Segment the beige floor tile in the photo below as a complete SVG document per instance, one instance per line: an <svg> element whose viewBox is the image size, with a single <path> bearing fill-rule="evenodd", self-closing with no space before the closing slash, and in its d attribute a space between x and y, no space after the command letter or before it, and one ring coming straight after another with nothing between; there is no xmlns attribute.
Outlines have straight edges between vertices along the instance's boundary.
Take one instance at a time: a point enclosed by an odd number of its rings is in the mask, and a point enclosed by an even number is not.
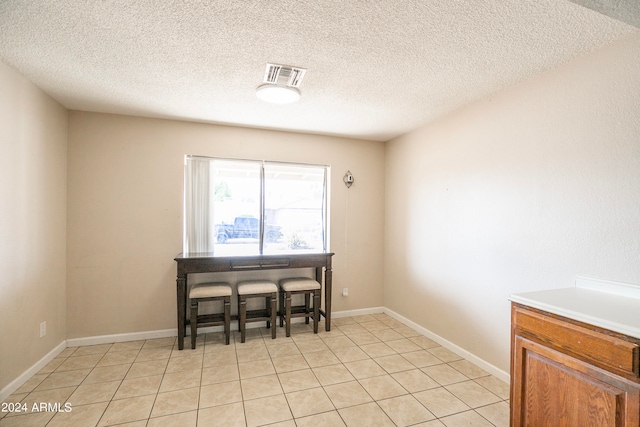
<svg viewBox="0 0 640 427"><path fill-rule="evenodd" d="M380 400L398 396L407 394L408 393L394 378L389 375L384 375L358 380L362 386L374 400Z"/></svg>
<svg viewBox="0 0 640 427"><path fill-rule="evenodd" d="M221 426L230 427L246 427L244 407L243 402L237 402L231 404L200 409L198 413L197 427Z"/></svg>
<svg viewBox="0 0 640 427"><path fill-rule="evenodd" d="M279 380L284 393L289 393L295 391L303 390L311 388L319 387L321 384L316 377L316 374L310 369L306 369L304 370L289 372L278 374ZM316 368L320 370L324 368Z"/></svg>
<svg viewBox="0 0 640 427"><path fill-rule="evenodd" d="M28 393L32 391L43 381L49 376L46 372L41 374L37 374L32 377L28 380L13 393L16 394ZM2 416L0 412L0 417Z"/></svg>
<svg viewBox="0 0 640 427"><path fill-rule="evenodd" d="M320 351L322 352L302 353L306 361L311 368L332 365L340 364L340 360L330 351Z"/></svg>
<svg viewBox="0 0 640 427"><path fill-rule="evenodd" d="M439 346L440 347L435 347L427 349L428 353L429 352L441 360L448 363L462 359L462 357L451 351L443 347Z"/></svg>
<svg viewBox="0 0 640 427"><path fill-rule="evenodd" d="M149 396L145 396L119 400L111 401L107 408L98 425L99 426L104 426L148 419L152 409L156 397L154 394Z"/></svg>
<svg viewBox="0 0 640 427"><path fill-rule="evenodd" d="M334 406L338 409L370 402L373 401L371 397L361 385L356 380L351 382L337 384L325 387L325 391L331 400Z"/></svg>
<svg viewBox="0 0 640 427"><path fill-rule="evenodd" d="M310 368L305 358L302 354L298 354L294 355L282 357L272 358L272 361L276 372L281 373Z"/></svg>
<svg viewBox="0 0 640 427"><path fill-rule="evenodd" d="M356 379L344 365L330 365L330 366L314 368L313 372L320 383L323 386L352 381Z"/></svg>
<svg viewBox="0 0 640 427"><path fill-rule="evenodd" d="M416 337L421 335L420 333L415 330L411 328L406 326L401 326L403 327L394 328L395 331L407 338Z"/></svg>
<svg viewBox="0 0 640 427"><path fill-rule="evenodd" d="M298 348L293 340L289 341L291 342L276 344L280 341L274 341L274 343L270 345L266 345L269 354L271 358L277 358L293 356L302 354Z"/></svg>
<svg viewBox="0 0 640 427"><path fill-rule="evenodd" d="M73 405L69 412L57 412L46 427L80 427L95 426L102 416L109 403L107 401L79 406Z"/></svg>
<svg viewBox="0 0 640 427"><path fill-rule="evenodd" d="M30 393L19 403L26 404L27 412L37 412L41 403L65 403L76 389L75 385L70 387L65 387L38 391L37 389ZM18 411L7 414L8 419L9 417L22 415ZM34 410L34 404L36 409L35 411Z"/></svg>
<svg viewBox="0 0 640 427"><path fill-rule="evenodd" d="M262 376L253 378L245 379L241 381L242 396L244 400L249 400L282 394L284 393L277 375L273 374L273 375Z"/></svg>
<svg viewBox="0 0 640 427"><path fill-rule="evenodd" d="M254 377L273 374L276 373L271 359L265 359L256 361L240 363L238 365L240 377L242 379L252 378Z"/></svg>
<svg viewBox="0 0 640 427"><path fill-rule="evenodd" d="M127 379L149 376L161 375L165 373L166 369L169 359L160 359L156 360L153 360L141 362L136 362L132 364L126 376Z"/></svg>
<svg viewBox="0 0 640 427"><path fill-rule="evenodd" d="M501 399L480 385L473 381L465 381L467 382L458 383L447 386L445 388L466 404L472 408L476 408L487 405L499 402Z"/></svg>
<svg viewBox="0 0 640 427"><path fill-rule="evenodd" d="M418 369L414 369L408 371L398 372L390 375L410 393L414 393L425 390L440 387L438 383L432 379L422 371Z"/></svg>
<svg viewBox="0 0 640 427"><path fill-rule="evenodd" d="M503 401L497 403L478 408L475 411L491 422L494 426L499 427L509 427L510 415L509 410L510 412L509 404Z"/></svg>
<svg viewBox="0 0 640 427"><path fill-rule="evenodd" d="M55 372L60 372L76 370L83 369L90 369L95 367L102 358L104 356L101 354L88 354L90 355L77 356L73 356L68 358L57 368L56 368Z"/></svg>
<svg viewBox="0 0 640 427"><path fill-rule="evenodd" d="M367 331L372 332L382 330L389 329L388 325L378 320L372 320L372 321L361 323L361 327L362 325Z"/></svg>
<svg viewBox="0 0 640 427"><path fill-rule="evenodd" d="M342 427L346 426L342 420L342 419L337 411L332 411L319 414L301 418L296 418L296 427Z"/></svg>
<svg viewBox="0 0 640 427"><path fill-rule="evenodd" d="M148 347L143 347L138 354L134 362L142 362L154 360L165 359L165 360L170 358L172 350L172 347L168 346L152 346Z"/></svg>
<svg viewBox="0 0 640 427"><path fill-rule="evenodd" d="M148 422L147 427L196 427L198 411L190 411L156 418L150 418Z"/></svg>
<svg viewBox="0 0 640 427"><path fill-rule="evenodd" d="M410 337L409 339L424 349L427 349L440 346L437 342L431 339L424 336L416 336L414 337Z"/></svg>
<svg viewBox="0 0 640 427"><path fill-rule="evenodd" d="M196 387L197 388L184 389L163 393L158 393L151 413L151 417L159 417L178 413L186 411L194 411L198 409L198 405L200 393L200 388Z"/></svg>
<svg viewBox="0 0 640 427"><path fill-rule="evenodd" d="M338 359L343 363L348 362L360 360L364 360L370 358L368 355L357 346L351 346L353 347L348 347L336 349L333 350L333 352Z"/></svg>
<svg viewBox="0 0 640 427"><path fill-rule="evenodd" d="M430 412L419 402L412 395L405 395L378 401L377 403L397 426L402 427L428 421L435 419L435 416Z"/></svg>
<svg viewBox="0 0 640 427"><path fill-rule="evenodd" d="M142 348L143 349L151 347L171 347L176 344L177 340L177 337L165 337L163 338L149 339L145 341L145 342Z"/></svg>
<svg viewBox="0 0 640 427"><path fill-rule="evenodd" d="M58 358L66 358L72 356L76 352L79 347L67 347L60 353L55 357Z"/></svg>
<svg viewBox="0 0 640 427"><path fill-rule="evenodd" d="M137 351L141 349L146 342L143 340L139 340L137 341L131 341L114 343L109 350L109 352Z"/></svg>
<svg viewBox="0 0 640 427"><path fill-rule="evenodd" d="M38 370L38 374L48 374L54 372L56 368L60 366L67 359L65 358L61 358L59 357L52 360L48 363L39 371Z"/></svg>
<svg viewBox="0 0 640 427"><path fill-rule="evenodd" d="M38 391L65 387L76 386L86 379L91 371L90 369L83 369L74 371L56 372L52 373L37 386L33 391Z"/></svg>
<svg viewBox="0 0 640 427"><path fill-rule="evenodd" d="M130 364L134 362L140 350L124 351L120 351L114 352L110 350L110 351L105 354L96 366L99 367L109 366L129 363Z"/></svg>
<svg viewBox="0 0 640 427"><path fill-rule="evenodd" d="M114 400L134 397L158 393L163 377L163 375L157 375L153 376L148 376L136 378L126 379L122 382L115 395L113 398Z"/></svg>
<svg viewBox="0 0 640 427"><path fill-rule="evenodd" d="M485 371L472 363L464 359L459 360L447 363L452 367L459 371L469 378L474 379L490 375Z"/></svg>
<svg viewBox="0 0 640 427"><path fill-rule="evenodd" d="M402 356L415 366L419 368L441 364L445 363L432 354L425 350L419 350L414 352L403 353Z"/></svg>
<svg viewBox="0 0 640 427"><path fill-rule="evenodd" d="M47 424L56 413L52 412L39 412L35 413L29 413L11 417L12 416L7 416L1 419L0 420L0 427L45 427Z"/></svg>
<svg viewBox="0 0 640 427"><path fill-rule="evenodd" d="M460 413L439 419L447 427L494 427L490 422L474 411L468 411Z"/></svg>
<svg viewBox="0 0 640 427"><path fill-rule="evenodd" d="M202 369L202 376L201 385L207 385L230 381L239 380L240 377L238 367L237 365L224 365L220 366L217 366L205 368Z"/></svg>
<svg viewBox="0 0 640 427"><path fill-rule="evenodd" d="M65 402L68 398L75 412L67 413L0 414L0 427L8 425L44 426L55 415L50 425L105 425L113 423L120 427L222 425L286 427L315 426L409 425L413 427L449 427L461 425L485 426L487 422L499 427L509 425L509 385L382 312L376 314L336 319L332 331L326 332L322 323L318 334L312 334L312 326L296 321L291 337L285 338L283 329L278 328L278 339L272 340L264 324L249 329L246 343L239 343L239 334L234 331L231 345L225 345L223 332L199 334L196 350L177 350L177 337L66 349L8 398L17 401L45 401Z"/></svg>
<svg viewBox="0 0 640 427"><path fill-rule="evenodd" d="M395 319L391 318L389 319L385 319L381 320L382 322L391 328L395 328L393 329L399 328L405 326L403 323Z"/></svg>
<svg viewBox="0 0 640 427"><path fill-rule="evenodd" d="M475 379L475 381L487 389L501 398L505 400L509 399L510 395L510 388L509 384L493 376L488 376Z"/></svg>
<svg viewBox="0 0 640 427"><path fill-rule="evenodd" d="M470 407L456 397L451 393L442 387L441 387L412 394L413 396L438 418L465 411L469 411Z"/></svg>
<svg viewBox="0 0 640 427"><path fill-rule="evenodd" d="M340 409L338 411L344 421L348 427L360 427L364 426L371 427L393 427L394 424L381 408L375 403L366 404Z"/></svg>
<svg viewBox="0 0 640 427"><path fill-rule="evenodd" d="M335 409L333 405L322 387L304 390L289 393L285 395L294 418L303 417L333 410Z"/></svg>
<svg viewBox="0 0 640 427"><path fill-rule="evenodd" d="M423 368L422 369L426 374L436 381L441 385L448 385L459 382L467 381L470 379L458 371L446 364L442 364L440 365L436 365Z"/></svg>
<svg viewBox="0 0 640 427"><path fill-rule="evenodd" d="M269 352L264 344L254 346L250 347L244 347L241 345L236 349L237 359L239 363L261 360L268 359L270 358Z"/></svg>
<svg viewBox="0 0 640 427"><path fill-rule="evenodd" d="M345 317L341 318L332 318L332 325L339 326L358 323L351 317Z"/></svg>
<svg viewBox="0 0 640 427"><path fill-rule="evenodd" d="M349 337L356 345L360 346L362 345L379 343L383 341L370 332L366 331L362 333L350 334ZM378 331L375 332L378 333Z"/></svg>
<svg viewBox="0 0 640 427"><path fill-rule="evenodd" d="M93 369L83 382L83 384L97 383L102 382L121 380L124 379L128 372L131 367L131 364L124 364L120 365L116 365L101 367L97 367Z"/></svg>
<svg viewBox="0 0 640 427"><path fill-rule="evenodd" d="M398 354L393 355L380 357L374 359L386 372L391 373L399 372L404 371L415 369L417 367L412 364L405 358Z"/></svg>
<svg viewBox="0 0 640 427"><path fill-rule="evenodd" d="M225 405L238 402L242 402L243 399L240 381L232 381L230 382L222 383L205 386L200 387L200 408Z"/></svg>
<svg viewBox="0 0 640 427"><path fill-rule="evenodd" d="M203 354L196 354L180 358L176 358L170 359L166 367L166 372L169 373L179 372L202 368L203 360Z"/></svg>
<svg viewBox="0 0 640 427"><path fill-rule="evenodd" d="M356 334L360 334L364 333L368 331L358 323L353 323L355 324L350 324L344 325L337 327L342 333L348 336Z"/></svg>
<svg viewBox="0 0 640 427"><path fill-rule="evenodd" d="M238 363L235 348L231 347L224 347L223 349L219 349L215 351L205 351L203 358L203 367L209 367L226 365Z"/></svg>
<svg viewBox="0 0 640 427"><path fill-rule="evenodd" d="M361 349L371 357L374 358L392 355L398 353L386 344L381 342L382 343L367 344L361 346Z"/></svg>
<svg viewBox="0 0 640 427"><path fill-rule="evenodd" d="M365 359L367 360L356 361L352 362L344 363L344 365L351 373L356 379L360 379L387 374L387 372L381 367L372 359Z"/></svg>
<svg viewBox="0 0 640 427"><path fill-rule="evenodd" d="M308 353L320 351L329 351L329 347L325 344L324 340L318 338L315 334L310 336L315 337L315 339L298 339L294 341L295 344L301 353Z"/></svg>
<svg viewBox="0 0 640 427"><path fill-rule="evenodd" d="M374 331L372 332L375 337L379 340L383 342L388 342L390 341L404 339L404 337L393 329L379 329L381 330Z"/></svg>
<svg viewBox="0 0 640 427"><path fill-rule="evenodd" d="M187 371L165 374L164 376L159 391L160 393L165 392L188 388L199 387L202 373L202 369L196 369L194 370Z"/></svg>
<svg viewBox="0 0 640 427"><path fill-rule="evenodd" d="M100 383L86 384L82 384L78 386L68 400L74 407L76 406L102 402L109 402L113 397L121 383L121 381L113 381Z"/></svg>
<svg viewBox="0 0 640 427"><path fill-rule="evenodd" d="M260 426L293 419L290 409L284 395L278 395L265 398L252 400L244 402L247 427L251 427Z"/></svg>
<svg viewBox="0 0 640 427"><path fill-rule="evenodd" d="M114 344L108 343L110 344L102 344L77 347L73 354L74 357L78 356L82 356L94 354L99 354L103 355L107 353Z"/></svg>
<svg viewBox="0 0 640 427"><path fill-rule="evenodd" d="M394 340L384 342L388 345L388 346L398 353L407 353L417 351L422 349L421 347L413 342L406 338L402 339Z"/></svg>
<svg viewBox="0 0 640 427"><path fill-rule="evenodd" d="M346 336L337 336L333 337L324 339L324 343L332 350L343 348L353 347L357 345L350 339Z"/></svg>
<svg viewBox="0 0 640 427"><path fill-rule="evenodd" d="M352 316L352 319L358 323L362 323L369 322L376 320L377 320L374 314L363 314L365 315L360 315Z"/></svg>

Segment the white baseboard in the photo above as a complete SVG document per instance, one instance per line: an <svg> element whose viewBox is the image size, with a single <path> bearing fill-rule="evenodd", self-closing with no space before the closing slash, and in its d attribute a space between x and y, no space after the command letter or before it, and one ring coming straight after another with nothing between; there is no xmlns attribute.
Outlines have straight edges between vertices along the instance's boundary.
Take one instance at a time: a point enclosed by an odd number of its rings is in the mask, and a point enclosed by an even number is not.
<svg viewBox="0 0 640 427"><path fill-rule="evenodd" d="M483 360L475 355L428 330L389 309L385 308L383 312L415 330L465 359L471 362L492 375L509 384L510 382L510 374Z"/></svg>
<svg viewBox="0 0 640 427"><path fill-rule="evenodd" d="M163 330L118 334L68 339L60 344L0 391L0 403L18 389L29 379L44 367L67 347L73 347L131 341L160 338L173 337L177 336L177 329L167 329ZM511 375L434 333L420 326L408 319L384 307L374 307L372 308L349 310L332 313L332 318L340 318L372 314L385 313L419 332L491 374L508 383ZM200 331L206 333L223 331L222 326L201 328ZM261 327L263 323L252 323L247 325L247 329ZM232 330L237 331L237 322L232 322ZM303 318L291 319L294 323L304 321Z"/></svg>
<svg viewBox="0 0 640 427"><path fill-rule="evenodd" d="M142 340L177 336L177 329L167 329L165 330L149 331L119 334L95 336L91 337L77 338L67 340L67 347L74 347L121 342Z"/></svg>
<svg viewBox="0 0 640 427"><path fill-rule="evenodd" d="M63 341L38 361L1 390L0 391L0 402L4 402L9 396L17 390L50 362L64 350L67 346L65 341Z"/></svg>

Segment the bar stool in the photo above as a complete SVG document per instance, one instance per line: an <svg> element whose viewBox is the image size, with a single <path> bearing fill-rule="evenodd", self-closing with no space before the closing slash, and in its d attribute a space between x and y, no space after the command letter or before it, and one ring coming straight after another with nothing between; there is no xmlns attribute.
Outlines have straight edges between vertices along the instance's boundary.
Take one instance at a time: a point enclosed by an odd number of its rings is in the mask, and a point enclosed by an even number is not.
<svg viewBox="0 0 640 427"><path fill-rule="evenodd" d="M239 328L241 335L241 343L245 343L246 331L246 322L266 321L267 328L271 328L272 335L272 339L276 339L276 329L277 297L278 289L276 284L267 280L253 280L251 281L242 281L237 284L238 298L238 306ZM253 310L247 311L246 305L247 303L247 298L259 298L265 298L265 309L261 310Z"/></svg>
<svg viewBox="0 0 640 427"><path fill-rule="evenodd" d="M205 283L197 284L192 286L189 293L190 305L191 345L192 350L196 348L197 327L224 325L225 342L228 346L230 342L230 300L232 293L232 288L227 282L213 282L211 283ZM198 303L206 301L222 301L224 305L224 312L216 314L198 315Z"/></svg>
<svg viewBox="0 0 640 427"><path fill-rule="evenodd" d="M287 278L279 281L280 291L280 326L283 327L283 319L286 326L286 336L290 337L291 321L292 317L305 317L305 323L309 324L309 317L312 316L314 324L314 333L318 334L318 325L320 317L319 311L321 287L320 283L315 280L308 278ZM305 300L305 305L292 306L291 301L291 296L298 294L304 294ZM313 294L313 313L310 312L310 298Z"/></svg>

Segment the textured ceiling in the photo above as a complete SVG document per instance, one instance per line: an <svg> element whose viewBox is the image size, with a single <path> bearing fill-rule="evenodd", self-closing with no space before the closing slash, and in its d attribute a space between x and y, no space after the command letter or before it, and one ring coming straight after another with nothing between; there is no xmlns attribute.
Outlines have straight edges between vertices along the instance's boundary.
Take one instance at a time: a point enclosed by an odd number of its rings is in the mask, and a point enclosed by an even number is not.
<svg viewBox="0 0 640 427"><path fill-rule="evenodd" d="M384 141L414 129L438 117L516 83L589 53L639 29L567 0L423 0L346 1L342 0L282 1L93 0L0 0L0 59L11 66L69 109L169 118L336 135ZM261 102L254 96L268 62L304 67L308 70L301 87L302 99L296 104L276 106Z"/></svg>

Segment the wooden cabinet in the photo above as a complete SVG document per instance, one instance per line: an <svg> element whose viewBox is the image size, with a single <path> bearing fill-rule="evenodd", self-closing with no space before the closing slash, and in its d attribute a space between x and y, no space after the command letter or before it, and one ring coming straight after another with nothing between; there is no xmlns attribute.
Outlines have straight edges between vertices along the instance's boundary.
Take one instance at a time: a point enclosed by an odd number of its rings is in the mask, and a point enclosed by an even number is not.
<svg viewBox="0 0 640 427"><path fill-rule="evenodd" d="M568 426L583 427L619 427L640 426L640 340L512 302L511 361L511 426L552 427Z"/></svg>

